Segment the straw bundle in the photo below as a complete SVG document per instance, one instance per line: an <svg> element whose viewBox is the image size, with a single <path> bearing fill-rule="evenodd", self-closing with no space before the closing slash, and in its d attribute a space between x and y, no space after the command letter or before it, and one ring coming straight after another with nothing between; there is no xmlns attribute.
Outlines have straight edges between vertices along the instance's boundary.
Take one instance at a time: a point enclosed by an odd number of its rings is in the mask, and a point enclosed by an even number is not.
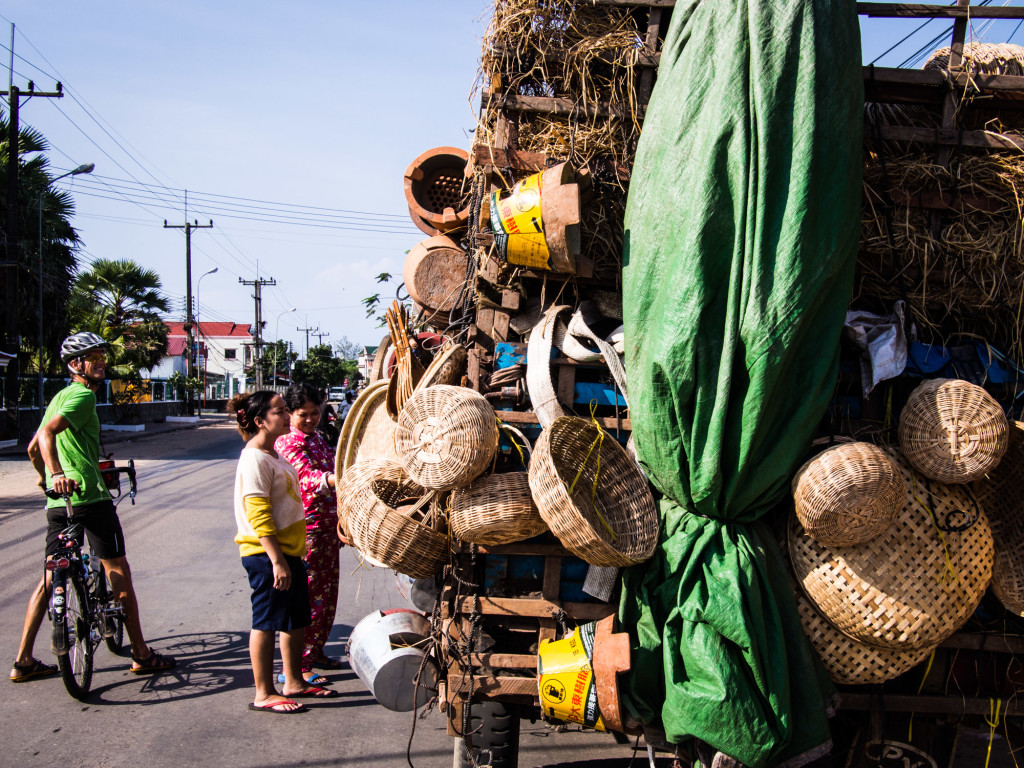
<svg viewBox="0 0 1024 768"><path fill-rule="evenodd" d="M470 389L446 385L435 385L416 392L406 403L399 416L395 442L402 465L411 477L426 488L446 490L469 484L490 465L498 447L498 426L494 410L482 395Z"/></svg>
<svg viewBox="0 0 1024 768"><path fill-rule="evenodd" d="M532 500L527 472L514 472L483 476L467 487L456 489L452 492L449 523L453 536L463 541L486 545L506 544L524 540L543 533L548 528Z"/></svg>
<svg viewBox="0 0 1024 768"><path fill-rule="evenodd" d="M900 415L899 438L903 452L917 470L929 478L947 483L966 483L977 479L997 466L1007 447L1008 423L1001 407L983 388L965 381L950 379L935 379L923 382L911 394Z"/></svg>
<svg viewBox="0 0 1024 768"><path fill-rule="evenodd" d="M829 448L803 465L796 474L792 483L796 514L807 533L821 543L831 545L850 545L863 542L882 532L891 525L902 506L905 490L899 470L882 450L869 443L851 442Z"/></svg>
<svg viewBox="0 0 1024 768"><path fill-rule="evenodd" d="M962 48L962 62L955 72L963 69L973 74L995 74L1024 76L1024 47L1017 45L1005 43L996 44L975 42L965 42ZM923 67L927 70L937 70L950 73L949 63L952 50L949 46L935 51Z"/></svg>
<svg viewBox="0 0 1024 768"><path fill-rule="evenodd" d="M408 331L409 309L395 300L392 306L386 311L385 316L395 354L395 372L389 380L386 402L387 412L392 419L396 420L405 403L411 396L424 371L423 367L412 353Z"/></svg>
<svg viewBox="0 0 1024 768"><path fill-rule="evenodd" d="M1007 451L999 465L985 477L975 483L973 487L980 503L989 516L992 528L995 552L991 588L1006 609L1024 617L1024 423L1018 421L1011 424Z"/></svg>
<svg viewBox="0 0 1024 768"><path fill-rule="evenodd" d="M990 580L994 545L986 516L965 485L941 485L917 473L903 456L895 452L892 457L904 477L907 491L902 512L885 532L864 544L842 547L822 545L806 535L794 514L790 518L788 545L794 573L810 600L836 628L858 641L883 648L906 650L933 647L959 628L977 607Z"/></svg>
<svg viewBox="0 0 1024 768"><path fill-rule="evenodd" d="M368 557L404 574L417 578L430 578L447 563L449 553L448 538L439 530L441 521L436 513L431 513L433 496L409 478L397 464L383 460L371 460L358 463L352 467L338 486L339 507L345 509L348 531L352 544Z"/></svg>
<svg viewBox="0 0 1024 768"><path fill-rule="evenodd" d="M557 419L543 431L535 446L528 470L530 487L540 515L565 547L578 557L593 565L622 567L642 562L652 555L658 539L657 510L646 480L633 459L618 443L592 421L566 416Z"/></svg>

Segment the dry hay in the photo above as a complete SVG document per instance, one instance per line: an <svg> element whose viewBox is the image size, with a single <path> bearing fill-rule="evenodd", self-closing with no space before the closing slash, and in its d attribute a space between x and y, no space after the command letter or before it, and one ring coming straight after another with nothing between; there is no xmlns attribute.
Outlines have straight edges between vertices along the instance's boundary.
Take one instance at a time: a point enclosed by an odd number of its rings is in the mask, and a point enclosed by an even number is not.
<svg viewBox="0 0 1024 768"><path fill-rule="evenodd" d="M934 150L906 148L892 154L868 153L865 160L861 242L853 306L889 314L894 301L904 298L922 341L946 345L958 334L986 340L1021 366L1024 362L1021 326L1024 292L1024 154L1002 152L955 155L951 172L936 163ZM1002 203L993 213L964 205L962 210L941 210L938 233L933 233L932 210L908 204L907 196L941 191Z"/></svg>
<svg viewBox="0 0 1024 768"><path fill-rule="evenodd" d="M621 237L626 191L624 179L632 163L640 128L636 75L646 22L646 10L582 4L571 0L495 0L493 16L484 37L480 82L488 91L474 139L474 146L495 146L499 141L522 151L545 153L550 159L590 167L594 184L594 197L584 205L581 227L583 255L595 261L595 271L617 273L621 263ZM575 108L571 115L527 112L512 115L501 106L506 98L514 96L538 96L570 99ZM516 180L504 169L498 168L507 187Z"/></svg>
<svg viewBox="0 0 1024 768"><path fill-rule="evenodd" d="M956 71L963 69L973 75L980 74L991 74L1024 76L1024 47L1015 44L1003 43L998 44L975 42L968 42L963 45L962 62ZM927 70L936 70L948 73L951 48L945 47L935 51L923 67Z"/></svg>

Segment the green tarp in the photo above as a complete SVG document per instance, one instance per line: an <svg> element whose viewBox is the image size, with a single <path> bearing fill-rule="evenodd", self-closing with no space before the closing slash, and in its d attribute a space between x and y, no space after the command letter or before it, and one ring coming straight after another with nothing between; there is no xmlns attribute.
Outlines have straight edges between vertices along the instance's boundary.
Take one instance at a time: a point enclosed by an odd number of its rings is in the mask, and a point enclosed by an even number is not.
<svg viewBox="0 0 1024 768"><path fill-rule="evenodd" d="M697 738L750 767L774 766L822 747L829 739L824 703L833 691L803 635L779 548L759 518L783 501L834 388L842 321L849 301L859 233L863 93L856 5L848 0L687 0L676 4L634 166L626 217L624 299L630 405L639 458L660 494L661 542L653 559L626 572L619 618L635 631L633 672L627 684L626 705L641 721L661 726L672 744Z"/></svg>

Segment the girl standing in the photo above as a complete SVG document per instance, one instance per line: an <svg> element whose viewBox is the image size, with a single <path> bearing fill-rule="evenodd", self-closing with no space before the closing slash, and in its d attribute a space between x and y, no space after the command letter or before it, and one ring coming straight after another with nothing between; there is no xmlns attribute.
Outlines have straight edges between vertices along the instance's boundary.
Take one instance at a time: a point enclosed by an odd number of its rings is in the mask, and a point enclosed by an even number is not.
<svg viewBox="0 0 1024 768"><path fill-rule="evenodd" d="M239 431L246 443L238 462L235 485L236 542L252 589L252 626L249 647L256 691L255 699L249 706L250 710L280 714L291 714L305 711L305 707L291 699L303 697L327 698L337 695L335 691L310 685L301 676L301 657L305 633L310 617L307 581L302 557L305 552L305 516L298 490L298 479L291 465L280 458L274 448L274 441L289 431L289 419L283 398L270 390L239 394L229 401L227 410L235 415ZM285 679L282 697L277 691L273 677L273 660L276 632L281 632L281 649Z"/></svg>

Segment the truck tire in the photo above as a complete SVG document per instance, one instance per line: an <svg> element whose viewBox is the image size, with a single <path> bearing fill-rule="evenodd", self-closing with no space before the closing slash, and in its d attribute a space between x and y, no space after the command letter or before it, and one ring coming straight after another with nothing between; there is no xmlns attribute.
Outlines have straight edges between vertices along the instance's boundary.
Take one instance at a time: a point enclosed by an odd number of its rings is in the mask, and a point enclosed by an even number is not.
<svg viewBox="0 0 1024 768"><path fill-rule="evenodd" d="M520 717L518 705L493 701L475 702L471 706L469 728L473 745L472 754L477 766L489 766L493 768L517 768L518 762L520 727ZM467 749L464 738L455 738L453 768L471 768L474 764Z"/></svg>

